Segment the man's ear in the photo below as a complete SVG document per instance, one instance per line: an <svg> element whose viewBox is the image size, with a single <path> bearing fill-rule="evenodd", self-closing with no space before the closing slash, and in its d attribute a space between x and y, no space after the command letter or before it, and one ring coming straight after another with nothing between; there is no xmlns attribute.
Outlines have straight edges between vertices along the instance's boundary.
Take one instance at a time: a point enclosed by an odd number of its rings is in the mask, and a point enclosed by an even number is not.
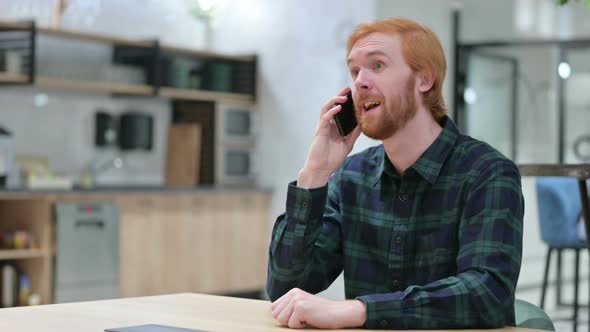
<svg viewBox="0 0 590 332"><path fill-rule="evenodd" d="M423 70L419 73L418 78L418 88L421 93L424 93L430 90L433 86L435 81L434 76L430 70Z"/></svg>

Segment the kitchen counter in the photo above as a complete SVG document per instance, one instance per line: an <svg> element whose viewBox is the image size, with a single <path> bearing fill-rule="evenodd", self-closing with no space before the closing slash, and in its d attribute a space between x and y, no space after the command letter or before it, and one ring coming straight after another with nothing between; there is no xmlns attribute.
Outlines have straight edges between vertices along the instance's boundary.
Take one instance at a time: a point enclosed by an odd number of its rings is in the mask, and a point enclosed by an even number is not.
<svg viewBox="0 0 590 332"><path fill-rule="evenodd" d="M67 203L90 204L108 202L117 204L119 213L119 296L124 297L153 295L167 293L193 291L221 294L258 291L264 287L266 280L266 261L272 218L270 211L272 195L269 190L259 188L204 186L192 188L171 188L159 186L124 186L120 187L97 187L89 189L57 190L39 190L17 189L0 191L0 231L27 230L32 234L35 245L33 249L16 253L24 258L17 260L17 267L32 276L32 288L41 294L43 303L52 303L53 271L53 258L57 244L55 215L56 204ZM12 259L15 254L6 252L5 259Z"/></svg>
<svg viewBox="0 0 590 332"><path fill-rule="evenodd" d="M104 194L151 194L149 193L165 194L169 193L171 194L180 193L184 194L197 193L208 193L247 192L270 193L273 191L269 188L257 187L224 186L209 186L187 187L146 186L98 186L89 188L81 187L75 187L71 189L42 189L18 188L8 188L0 189L0 198L8 198L20 196L32 196L36 197L43 196L53 196L95 194L101 195Z"/></svg>

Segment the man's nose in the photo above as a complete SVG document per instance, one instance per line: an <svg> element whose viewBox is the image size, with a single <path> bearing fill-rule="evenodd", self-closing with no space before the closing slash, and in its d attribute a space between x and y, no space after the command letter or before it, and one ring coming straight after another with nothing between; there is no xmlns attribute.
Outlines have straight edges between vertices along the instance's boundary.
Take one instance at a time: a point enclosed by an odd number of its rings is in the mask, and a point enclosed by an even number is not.
<svg viewBox="0 0 590 332"><path fill-rule="evenodd" d="M371 88L372 82L369 76L365 71L360 71L357 76L354 82L355 88L358 90L367 90Z"/></svg>

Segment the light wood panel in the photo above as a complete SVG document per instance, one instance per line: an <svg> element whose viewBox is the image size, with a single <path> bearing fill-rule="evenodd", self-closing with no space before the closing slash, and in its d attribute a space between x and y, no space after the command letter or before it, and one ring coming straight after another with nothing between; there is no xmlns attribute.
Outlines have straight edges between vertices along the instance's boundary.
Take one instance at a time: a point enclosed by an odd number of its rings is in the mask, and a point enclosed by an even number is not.
<svg viewBox="0 0 590 332"><path fill-rule="evenodd" d="M55 78L43 77L36 77L36 84L39 86L48 88L71 89L94 92L115 93L137 95L150 95L154 93L154 88L148 85L143 85L137 84L137 85L121 83L111 82L86 81L76 80L67 80Z"/></svg>
<svg viewBox="0 0 590 332"><path fill-rule="evenodd" d="M130 46L137 47L149 48L154 46L154 42L144 41L139 41L116 37L112 36L89 33L83 32L73 31L51 28L45 28L41 27L37 30L43 34L59 37L72 39L81 40L104 43Z"/></svg>
<svg viewBox="0 0 590 332"><path fill-rule="evenodd" d="M165 45L161 47L161 51L190 56L219 59L239 61L254 61L257 57L254 55L231 55L218 53L204 50L200 50L184 48L172 46Z"/></svg>
<svg viewBox="0 0 590 332"><path fill-rule="evenodd" d="M0 28L11 29L29 29L33 26L32 25L30 22L1 22L0 20Z"/></svg>
<svg viewBox="0 0 590 332"><path fill-rule="evenodd" d="M169 98L189 100L195 100L212 101L224 103L243 105L250 106L254 104L254 97L247 94L241 94L221 92L200 90L183 89L168 87L161 87L159 90L158 95L162 97Z"/></svg>
<svg viewBox="0 0 590 332"><path fill-rule="evenodd" d="M269 237L270 197L267 193L250 193L246 195L237 192L233 193L198 194L192 196L174 195L163 195L156 198L144 196L126 197L121 199L121 296L153 295L176 292L194 291L212 293L221 293L256 290L264 287L266 275L266 251Z"/></svg>
<svg viewBox="0 0 590 332"><path fill-rule="evenodd" d="M15 74L4 72L0 72L0 82L3 83L25 83L29 82L29 76L20 74Z"/></svg>
<svg viewBox="0 0 590 332"><path fill-rule="evenodd" d="M46 251L39 249L6 249L4 250L0 250L0 260L11 260L18 259L37 258L45 257Z"/></svg>
<svg viewBox="0 0 590 332"><path fill-rule="evenodd" d="M264 332L293 331L279 326L272 316L269 302L264 301L195 294L176 294L169 295L101 301L73 303L34 307L7 309L0 309L0 331L55 332L73 331L80 332L103 331L110 328L151 324L158 324L199 330L224 332L229 331ZM543 332L539 330L511 327L501 329L471 330L438 330L438 332L456 332L460 331L483 332ZM371 332L376 330L356 329L348 329L347 332ZM316 329L307 329L304 331L313 331Z"/></svg>

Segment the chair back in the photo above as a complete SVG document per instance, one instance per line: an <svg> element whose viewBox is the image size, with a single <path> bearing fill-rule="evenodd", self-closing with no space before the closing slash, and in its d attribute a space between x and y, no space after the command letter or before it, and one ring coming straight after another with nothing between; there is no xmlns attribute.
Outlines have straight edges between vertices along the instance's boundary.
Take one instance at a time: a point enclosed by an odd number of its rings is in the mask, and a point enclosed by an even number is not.
<svg viewBox="0 0 590 332"><path fill-rule="evenodd" d="M587 247L586 241L579 237L577 226L581 205L578 183L575 178L561 177L540 177L536 179L536 190L539 222L541 237L543 241L552 247L561 248L582 248Z"/></svg>

